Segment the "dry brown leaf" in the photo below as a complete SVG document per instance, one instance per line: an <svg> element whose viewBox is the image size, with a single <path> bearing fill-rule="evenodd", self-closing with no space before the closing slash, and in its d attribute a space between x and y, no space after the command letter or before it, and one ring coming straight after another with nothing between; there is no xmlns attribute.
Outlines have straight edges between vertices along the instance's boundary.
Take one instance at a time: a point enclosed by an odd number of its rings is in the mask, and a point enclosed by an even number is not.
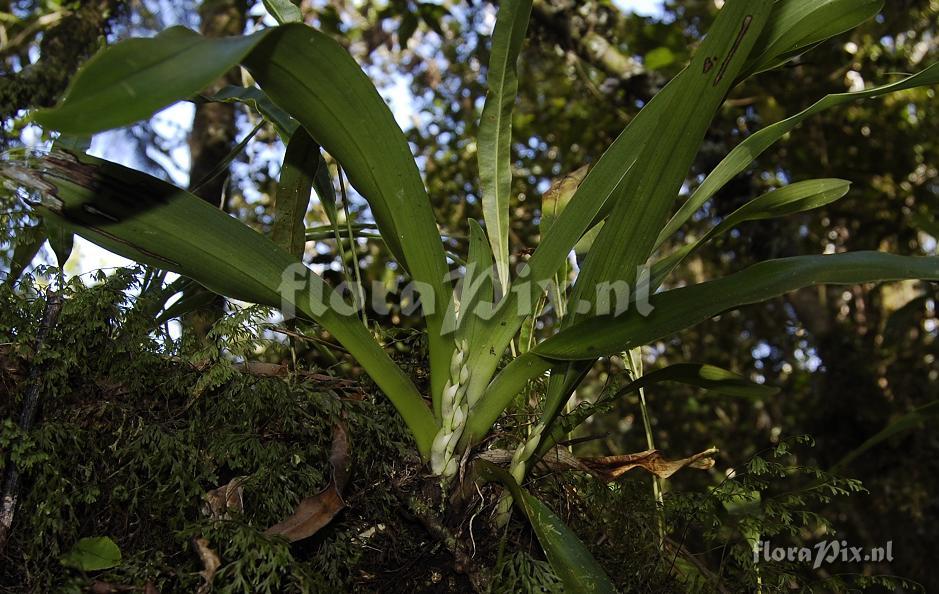
<svg viewBox="0 0 939 594"><path fill-rule="evenodd" d="M247 478L244 476L239 476L234 478L227 484L210 491L205 494L205 503L203 506L203 513L209 516L213 519L228 519L230 510L239 513L243 512L243 485Z"/></svg>
<svg viewBox="0 0 939 594"><path fill-rule="evenodd" d="M204 582L198 590L198 594L208 594L211 590L215 575L221 565L221 561L218 555L214 550L210 548L208 539L200 538L193 538L193 544L199 556L203 566L203 571L199 572L203 578Z"/></svg>
<svg viewBox="0 0 939 594"><path fill-rule="evenodd" d="M551 470L577 470L589 473L606 482L612 482L630 470L641 468L662 478L668 478L685 467L706 470L712 468L715 462L713 457L718 451L715 447L681 460L674 461L666 460L659 450L649 450L637 453L603 457L579 458L563 447L555 447L543 456L539 464ZM495 449L482 452L476 457L505 467L512 459L513 452L506 450Z"/></svg>
<svg viewBox="0 0 939 594"><path fill-rule="evenodd" d="M292 542L304 539L313 535L330 522L345 506L341 493L348 481L350 460L348 435L344 427L337 424L334 428L330 462L332 466L332 479L327 487L316 495L306 498L299 503L291 516L266 530L265 535L281 536Z"/></svg>
<svg viewBox="0 0 939 594"><path fill-rule="evenodd" d="M590 458L584 458L580 461L605 481L610 482L615 480L627 472L636 468L641 468L661 478L668 478L680 470L687 467L697 469L706 470L712 468L716 462L713 457L718 451L715 447L683 459L674 461L666 460L659 450L649 450L633 454Z"/></svg>

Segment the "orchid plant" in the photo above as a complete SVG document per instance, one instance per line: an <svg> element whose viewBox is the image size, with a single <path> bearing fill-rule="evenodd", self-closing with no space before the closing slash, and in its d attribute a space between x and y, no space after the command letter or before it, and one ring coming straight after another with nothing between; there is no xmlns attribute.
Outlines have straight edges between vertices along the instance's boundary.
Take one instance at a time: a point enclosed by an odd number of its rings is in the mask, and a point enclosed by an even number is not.
<svg viewBox="0 0 939 594"><path fill-rule="evenodd" d="M202 100L247 102L273 124L287 146L276 202L274 239L261 234L181 188L61 144L49 153L2 161L0 173L25 194L41 216L116 253L182 275L225 297L276 307L316 322L343 346L390 399L412 433L417 451L444 488L452 488L517 396L535 379L546 378L537 421L499 465L480 462L475 477L501 482L510 496L500 505L503 521L511 499L528 518L555 569L570 591L612 591L610 580L555 515L520 486L533 466L588 417L581 409L564 415L565 407L598 358L623 355L633 379L622 392L638 392L654 382L677 381L724 392L762 394L771 389L712 366L680 364L643 375L636 349L722 313L818 283L849 284L909 279L939 280L939 259L868 252L802 256L763 262L724 278L668 290L660 289L683 260L708 241L743 223L805 211L836 201L849 191L849 181L830 178L798 182L753 199L698 239L666 254L662 248L709 199L764 151L812 115L843 104L939 82L939 64L880 87L824 97L808 109L750 135L721 162L676 211L680 190L714 116L735 84L780 65L877 14L884 0L726 0L690 63L639 112L597 162L560 182L545 202L540 243L528 259L513 268L508 230L513 109L518 85L516 65L526 34L533 0L507 0L499 3L488 73L488 91L476 139L484 221L469 220L469 249L459 266L449 264L427 192L405 137L370 79L338 41L304 23L281 2L266 2L281 25L236 38L207 38L178 26L151 38L122 41L96 55L78 73L59 106L35 113L34 122L64 135L86 136L136 122L175 102L192 98L236 65L248 72L251 83ZM422 393L360 319L335 305L346 300L301 261L307 237L304 221L313 188L324 205L336 203L323 151L339 163L357 192L367 201L388 253L419 288L428 347L429 393ZM537 343L528 331L548 291L554 291L566 311L553 335ZM589 233L591 240L572 286L555 281L575 248ZM682 461L687 465L705 464L705 455Z"/></svg>

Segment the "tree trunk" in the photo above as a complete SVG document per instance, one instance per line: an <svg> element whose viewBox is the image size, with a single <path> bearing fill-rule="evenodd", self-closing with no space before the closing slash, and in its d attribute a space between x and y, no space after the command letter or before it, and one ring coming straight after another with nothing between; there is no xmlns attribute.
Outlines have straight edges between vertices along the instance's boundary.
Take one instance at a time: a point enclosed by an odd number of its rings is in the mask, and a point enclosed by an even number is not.
<svg viewBox="0 0 939 594"><path fill-rule="evenodd" d="M196 106L189 143L191 158L189 189L202 199L225 210L224 199L228 176L223 174L202 183L210 173L229 153L235 145L237 131L235 105L226 103L204 103ZM199 10L201 21L200 32L207 37L219 37L241 35L245 29L247 4L245 0L205 0ZM197 340L204 341L213 324L223 315L223 298L218 296L210 305L186 316L183 321L184 329ZM236 68L229 72L210 88L206 89L206 93L211 94L228 85L241 85L240 71Z"/></svg>

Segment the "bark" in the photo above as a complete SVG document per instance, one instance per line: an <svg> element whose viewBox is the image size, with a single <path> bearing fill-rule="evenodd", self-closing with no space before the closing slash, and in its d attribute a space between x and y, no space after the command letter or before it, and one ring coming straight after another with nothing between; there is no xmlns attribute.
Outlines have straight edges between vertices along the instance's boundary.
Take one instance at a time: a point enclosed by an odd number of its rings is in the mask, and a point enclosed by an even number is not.
<svg viewBox="0 0 939 594"><path fill-rule="evenodd" d="M236 144L237 131L235 105L225 103L205 103L196 106L189 142L191 161L189 189L202 199L221 208L225 208L224 199L228 176L224 174L202 183L212 170L226 157ZM200 32L207 37L219 37L241 35L245 29L247 5L245 0L204 0L199 10L201 21ZM224 314L223 298L219 296L207 307L185 317L184 328L198 340L203 341L214 323ZM236 68L228 73L205 92L212 95L223 87L234 84L241 84L240 71Z"/></svg>
<svg viewBox="0 0 939 594"><path fill-rule="evenodd" d="M22 110L53 105L62 93L81 64L96 51L109 23L123 4L124 0L84 0L73 10L65 15L45 32L39 45L40 56L37 62L14 74L5 74L0 80L0 117L7 118Z"/></svg>
<svg viewBox="0 0 939 594"><path fill-rule="evenodd" d="M615 37L605 33L612 28L610 23L621 17L617 10L595 5L586 10L579 3L568 0L536 0L533 4L532 14L533 18L532 25L536 30L563 48L574 53L582 60L603 71L610 76L625 81L645 73L641 63L631 56L621 52L615 43L608 40Z"/></svg>
<svg viewBox="0 0 939 594"><path fill-rule="evenodd" d="M203 103L196 107L189 144L191 156L190 189L194 188L225 158L235 145L237 131L234 105L225 103ZM201 20L200 32L207 37L223 37L243 34L245 26L246 1L242 0L205 0L199 9ZM210 203L223 206L221 202L227 177L222 175L204 184L194 193ZM205 92L212 95L224 86L241 83L239 69L234 69Z"/></svg>
<svg viewBox="0 0 939 594"><path fill-rule="evenodd" d="M0 553L4 549L11 530L19 494L19 471L11 455L5 466L2 496L0 494ZM28 378L28 387L23 401L18 424L22 432L29 432L35 421L42 402L41 386L44 367L41 363L35 363L31 366ZM42 322L37 335L33 351L35 357L42 351L49 334L56 325L63 303L61 295L50 288L46 293L46 304Z"/></svg>

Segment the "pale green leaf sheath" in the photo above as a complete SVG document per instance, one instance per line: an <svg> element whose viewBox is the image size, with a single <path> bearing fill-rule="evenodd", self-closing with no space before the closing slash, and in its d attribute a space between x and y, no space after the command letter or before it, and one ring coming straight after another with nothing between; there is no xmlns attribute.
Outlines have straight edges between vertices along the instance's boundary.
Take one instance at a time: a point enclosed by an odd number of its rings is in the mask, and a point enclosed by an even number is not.
<svg viewBox="0 0 939 594"><path fill-rule="evenodd" d="M498 272L500 296L506 292L509 281L509 203L512 177L511 168L512 114L518 88L516 64L528 26L533 0L517 0L501 4L492 38L492 50L488 75L489 90L481 118L477 147L484 219Z"/></svg>

